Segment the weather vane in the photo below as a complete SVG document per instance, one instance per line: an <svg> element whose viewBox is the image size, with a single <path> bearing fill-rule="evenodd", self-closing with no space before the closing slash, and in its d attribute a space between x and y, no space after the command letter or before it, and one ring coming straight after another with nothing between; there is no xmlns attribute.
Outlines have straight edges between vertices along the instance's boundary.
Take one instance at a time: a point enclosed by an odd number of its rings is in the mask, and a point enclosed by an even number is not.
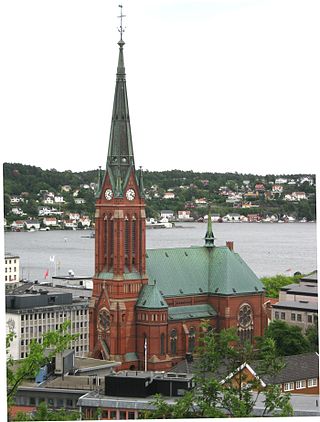
<svg viewBox="0 0 320 422"><path fill-rule="evenodd" d="M123 32L125 32L124 28L123 30L122 22L122 18L127 16L123 15L122 10L123 7L121 3L119 6L121 13L120 11L120 16L117 17L120 18L120 28L118 28L119 33L120 31L121 36L121 40L122 40L122 36Z"/></svg>

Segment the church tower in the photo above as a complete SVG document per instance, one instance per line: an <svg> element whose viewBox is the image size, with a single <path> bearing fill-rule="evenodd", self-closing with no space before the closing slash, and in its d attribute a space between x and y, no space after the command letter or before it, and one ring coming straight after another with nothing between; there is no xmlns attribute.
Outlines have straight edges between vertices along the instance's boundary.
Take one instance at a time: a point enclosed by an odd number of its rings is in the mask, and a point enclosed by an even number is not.
<svg viewBox="0 0 320 422"><path fill-rule="evenodd" d="M106 169L103 175L99 173L99 181L96 197L95 228L95 274L93 280L93 292L90 305L90 348L91 356L98 358L119 360L123 363L122 367L133 368L137 365L135 306L140 291L143 285L147 284L146 267L145 216L145 206L142 170L136 171L135 167L130 122L123 51L124 43L122 36L122 22L120 28L119 54L109 142Z"/></svg>

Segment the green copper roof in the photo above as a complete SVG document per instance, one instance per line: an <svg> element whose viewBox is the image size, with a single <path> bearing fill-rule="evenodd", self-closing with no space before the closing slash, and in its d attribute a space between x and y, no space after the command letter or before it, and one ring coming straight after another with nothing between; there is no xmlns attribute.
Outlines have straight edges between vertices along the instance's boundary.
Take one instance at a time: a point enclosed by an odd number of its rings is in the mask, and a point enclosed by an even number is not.
<svg viewBox="0 0 320 422"><path fill-rule="evenodd" d="M211 305L207 304L201 304L199 305L181 306L169 308L168 311L168 320L176 320L196 318L209 318L218 315L216 311Z"/></svg>
<svg viewBox="0 0 320 422"><path fill-rule="evenodd" d="M157 288L164 297L184 295L191 295L207 293L221 295L230 295L261 292L263 291L263 286L259 279L241 258L239 255L230 250L226 247L215 247L211 248L203 247L192 247L188 248L160 249L147 250L147 273L150 280L157 280Z"/></svg>
<svg viewBox="0 0 320 422"><path fill-rule="evenodd" d="M164 298L158 289L157 284L147 284L149 285L144 285L141 292L138 300L136 306L139 307L151 309L158 309L167 308L168 306Z"/></svg>

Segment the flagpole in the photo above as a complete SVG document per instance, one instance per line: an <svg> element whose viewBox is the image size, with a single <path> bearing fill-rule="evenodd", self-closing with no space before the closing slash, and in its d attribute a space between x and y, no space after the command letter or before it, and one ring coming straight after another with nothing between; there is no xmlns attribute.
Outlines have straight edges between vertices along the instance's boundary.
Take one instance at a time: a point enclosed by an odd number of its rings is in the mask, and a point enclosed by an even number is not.
<svg viewBox="0 0 320 422"><path fill-rule="evenodd" d="M145 356L144 355L145 361L145 373L147 370L147 337L145 337L144 346L144 354Z"/></svg>

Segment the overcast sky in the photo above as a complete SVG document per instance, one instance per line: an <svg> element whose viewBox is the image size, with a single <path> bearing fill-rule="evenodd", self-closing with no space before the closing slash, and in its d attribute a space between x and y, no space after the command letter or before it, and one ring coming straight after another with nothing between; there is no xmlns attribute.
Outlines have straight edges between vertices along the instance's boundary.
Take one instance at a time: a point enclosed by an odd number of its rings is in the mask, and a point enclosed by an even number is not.
<svg viewBox="0 0 320 422"><path fill-rule="evenodd" d="M179 169L199 171L253 173L315 173L319 165L315 147L319 144L320 88L319 42L320 38L319 1L301 0L125 0L123 4L125 35L125 60L130 114L136 165L149 170ZM105 166L113 99L118 51L119 0L54 0L16 0L3 2L0 16L2 107L2 161L16 162L61 170L83 171Z"/></svg>

